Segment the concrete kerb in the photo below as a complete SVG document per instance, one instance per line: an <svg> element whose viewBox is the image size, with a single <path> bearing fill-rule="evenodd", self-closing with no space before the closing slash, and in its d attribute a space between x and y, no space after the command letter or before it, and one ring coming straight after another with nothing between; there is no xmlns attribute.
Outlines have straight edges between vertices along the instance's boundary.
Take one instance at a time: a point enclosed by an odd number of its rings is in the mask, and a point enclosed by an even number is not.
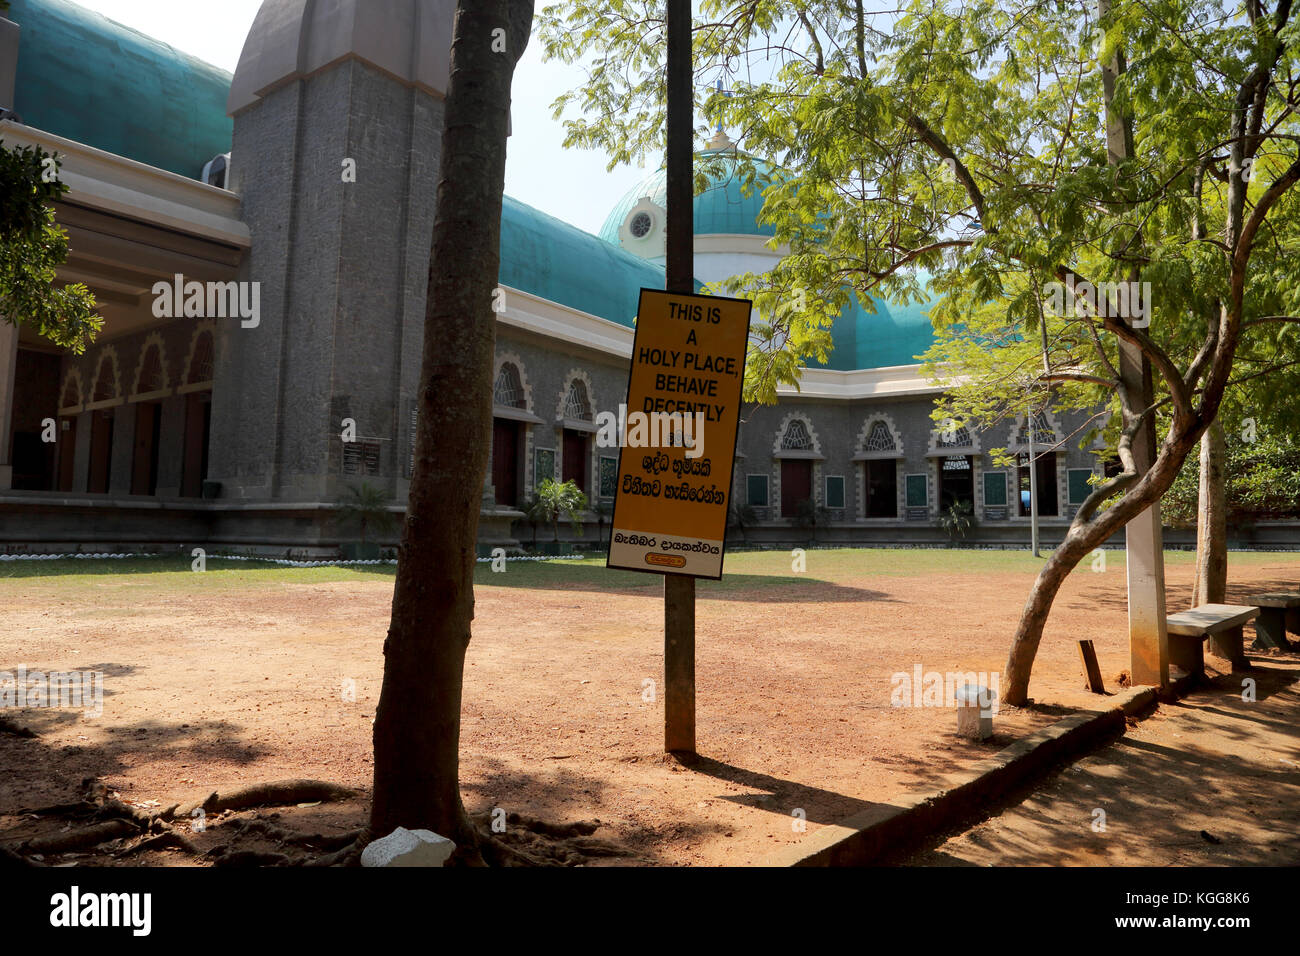
<svg viewBox="0 0 1300 956"><path fill-rule="evenodd" d="M891 804L872 807L838 823L821 828L801 842L778 851L760 862L760 867L868 865L886 854L892 856L921 844L924 840L976 816L985 803L1048 772L1062 761L1087 750L1105 738L1122 734L1128 717L1135 717L1157 702L1157 688L1141 687L1117 693L1106 710L1071 715L1012 744L994 755L947 779L947 785L936 793L918 793Z"/></svg>

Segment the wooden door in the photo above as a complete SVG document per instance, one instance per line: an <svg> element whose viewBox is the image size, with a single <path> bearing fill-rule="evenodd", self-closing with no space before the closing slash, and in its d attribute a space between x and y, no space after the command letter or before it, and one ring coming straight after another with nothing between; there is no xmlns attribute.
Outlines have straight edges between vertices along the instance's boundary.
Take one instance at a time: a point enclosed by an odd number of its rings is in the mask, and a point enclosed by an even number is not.
<svg viewBox="0 0 1300 956"><path fill-rule="evenodd" d="M67 417L60 420L58 436L58 482L57 487L59 491L68 492L73 491L74 479L74 467L76 447L77 421L76 417Z"/></svg>
<svg viewBox="0 0 1300 956"><path fill-rule="evenodd" d="M565 430L563 434L563 451L562 480L567 481L572 480L584 493L588 493L588 436L585 432Z"/></svg>
<svg viewBox="0 0 1300 956"><path fill-rule="evenodd" d="M514 507L518 504L519 423L513 420L494 418L493 435L492 481L495 493L495 499L498 504Z"/></svg>
<svg viewBox="0 0 1300 956"><path fill-rule="evenodd" d="M186 497L201 497L203 483L207 476L209 439L210 435L211 392L190 393L186 398L185 430L181 494Z"/></svg>
<svg viewBox="0 0 1300 956"><path fill-rule="evenodd" d="M808 460L791 460L787 459L782 461L781 472L781 517L797 517L799 502L812 498L812 479L813 463Z"/></svg>
<svg viewBox="0 0 1300 956"><path fill-rule="evenodd" d="M110 410L100 410L93 413L92 418L90 461L87 487L88 493L107 493L110 487L112 454L114 427L114 413Z"/></svg>
<svg viewBox="0 0 1300 956"><path fill-rule="evenodd" d="M131 489L131 495L152 495L156 494L159 454L158 444L161 420L161 403L142 403L137 406Z"/></svg>
<svg viewBox="0 0 1300 956"><path fill-rule="evenodd" d="M939 460L939 498L941 511L945 511L955 505L963 503L970 506L973 512L974 501L973 456L950 456Z"/></svg>
<svg viewBox="0 0 1300 956"><path fill-rule="evenodd" d="M866 494L867 499L866 516L872 518L896 518L898 514L897 481L897 467L894 458L864 461Z"/></svg>

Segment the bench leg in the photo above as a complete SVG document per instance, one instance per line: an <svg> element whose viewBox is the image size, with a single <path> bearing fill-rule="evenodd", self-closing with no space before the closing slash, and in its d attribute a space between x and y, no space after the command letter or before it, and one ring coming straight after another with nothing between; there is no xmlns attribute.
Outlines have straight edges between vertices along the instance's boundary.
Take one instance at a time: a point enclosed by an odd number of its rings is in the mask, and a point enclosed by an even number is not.
<svg viewBox="0 0 1300 956"><path fill-rule="evenodd" d="M1186 674L1191 675L1204 675L1204 662L1202 642L1202 638L1171 634L1169 636L1169 648L1170 664L1176 666Z"/></svg>
<svg viewBox="0 0 1300 956"><path fill-rule="evenodd" d="M1249 669L1249 664L1244 653L1244 630L1242 626L1237 626L1209 636L1210 649L1213 654L1229 661L1233 671Z"/></svg>
<svg viewBox="0 0 1300 956"><path fill-rule="evenodd" d="M1289 649L1289 644L1285 635L1285 617L1283 609L1278 608L1266 607L1261 609L1261 613L1254 623L1256 636L1252 645L1252 649Z"/></svg>

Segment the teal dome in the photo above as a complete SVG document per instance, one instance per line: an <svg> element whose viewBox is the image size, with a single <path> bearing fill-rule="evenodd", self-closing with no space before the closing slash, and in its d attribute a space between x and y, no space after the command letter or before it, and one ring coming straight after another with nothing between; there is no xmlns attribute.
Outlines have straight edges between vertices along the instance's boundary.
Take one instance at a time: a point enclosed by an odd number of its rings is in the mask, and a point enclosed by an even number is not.
<svg viewBox="0 0 1300 956"><path fill-rule="evenodd" d="M846 371L918 364L920 355L926 352L935 341L933 328L928 315L931 303L919 303L903 306L872 297L876 312L870 315L853 297L840 314L831 328L833 347L826 363L817 367Z"/></svg>
<svg viewBox="0 0 1300 956"><path fill-rule="evenodd" d="M197 180L206 161L231 150L232 122L224 113L232 76L213 66L67 0L13 0L7 17L21 26L14 108L26 125ZM211 15L220 16L220 5L204 9Z"/></svg>
<svg viewBox="0 0 1300 956"><path fill-rule="evenodd" d="M632 328L642 287L662 289L665 283L664 269L603 241L597 237L506 196L502 202L500 283Z"/></svg>
<svg viewBox="0 0 1300 956"><path fill-rule="evenodd" d="M739 175L730 175L714 178L709 188L694 197L694 235L732 234L770 237L774 235L773 226L759 224L757 220L763 205L763 177L775 168L761 160L755 160L756 181L749 195L745 196ZM615 245L619 245L619 231L631 210L645 196L661 207L666 207L666 170L661 168L627 193L609 214L599 234L600 238Z"/></svg>

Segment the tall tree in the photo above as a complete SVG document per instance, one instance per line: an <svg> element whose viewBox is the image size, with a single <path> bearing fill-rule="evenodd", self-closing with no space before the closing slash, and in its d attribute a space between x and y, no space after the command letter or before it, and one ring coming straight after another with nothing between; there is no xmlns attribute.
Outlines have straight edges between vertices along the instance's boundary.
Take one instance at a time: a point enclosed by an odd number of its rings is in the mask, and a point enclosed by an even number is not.
<svg viewBox="0 0 1300 956"><path fill-rule="evenodd" d="M727 75L728 94L701 96L706 117L728 124L751 152L784 168L766 181L749 155L735 156L742 180L764 190L763 218L790 251L767 273L740 276L730 287L753 296L761 314L747 375L747 398L772 401L779 382L797 382L799 364L827 354L830 325L853 295L870 311L867 293L904 301L937 295L930 317L967 353L1005 346L998 374L945 377L954 389L938 416L990 424L1013 387L1106 410L1097 422L1122 466L1088 496L1031 590L1016 631L1003 684L1005 701L1023 704L1047 616L1063 581L1081 559L1159 499L1218 412L1243 333L1268 299L1287 298L1295 277L1276 268L1276 243L1297 210L1297 48L1290 0L1236 5L1225 0L1113 0L1102 18L1088 0L911 0L890 13L864 13L861 4L810 0L703 0L695 35L701 81ZM663 92L654 82L659 3L568 0L543 11L543 35L550 55L588 63L588 83L556 106L580 105L587 116L569 122L569 143L605 149L615 162L639 157L660 145L653 120ZM1159 423L1163 432L1147 469L1134 452L1138 434ZM1150 363L1151 388L1120 371L1135 355ZM1130 282L1152 290L1131 309ZM1069 301L1053 315L1051 294ZM948 354L940 371L959 372Z"/></svg>
<svg viewBox="0 0 1300 956"><path fill-rule="evenodd" d="M479 834L466 815L459 788L459 745L464 661L474 614L473 580L480 503L490 444L495 320L491 299L498 283L500 227L512 78L529 38L533 12L532 0L459 0L456 13L437 205L428 281L415 462L398 563L390 627L384 647L384 677L374 725L374 783L370 834L383 837L399 826L429 829L456 841L459 862L483 863Z"/></svg>

